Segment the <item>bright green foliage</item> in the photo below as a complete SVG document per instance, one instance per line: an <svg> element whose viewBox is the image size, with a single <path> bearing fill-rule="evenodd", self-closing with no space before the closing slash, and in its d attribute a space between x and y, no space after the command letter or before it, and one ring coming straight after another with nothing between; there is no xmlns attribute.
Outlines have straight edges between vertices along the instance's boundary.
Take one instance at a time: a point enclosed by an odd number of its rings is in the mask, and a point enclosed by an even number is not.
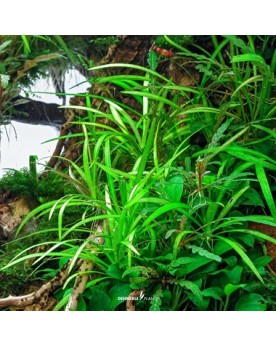
<svg viewBox="0 0 276 346"><path fill-rule="evenodd" d="M94 78L97 84L114 84L122 89L122 93L134 98L140 105L139 111L110 98L100 96L107 109L106 113L91 106L90 94L86 96L87 107L69 106L73 110L87 111L87 116L77 122L83 131L73 135L79 138L83 146L82 165L71 161L68 173L61 173L75 191L41 205L29 214L20 227L34 216L56 217L57 221L52 230L57 235L47 251L38 255L37 263L49 257L63 260L83 258L93 260L95 266L78 306L78 310L118 310L126 308L117 297L127 297L132 290L144 290L136 304L136 310L263 310L275 308L275 301L264 294L266 286L271 289L267 267L271 259L261 251L267 241L276 244L275 238L248 228L249 221L275 226L275 205L273 199L275 184L272 177L276 169L275 157L270 154L275 146L275 137L270 125L274 115L274 108L269 91L275 82L272 72L274 63L270 64L256 52L253 37L246 43L240 38L230 36L221 38L220 44L213 36L214 52L192 53L168 37L164 38L184 55L199 61L198 69L204 74L198 88L180 86L160 74L153 53L149 57L149 68L121 63L94 67L91 71L130 68L135 72L128 75L116 75ZM103 225L104 245L97 245L97 255L87 251L85 237L96 230L97 222ZM63 307L69 299L74 273L57 294L58 302L57 310ZM65 220L66 210L78 207L83 209L70 226ZM192 138L202 134L207 142L206 146L193 145ZM24 253L6 265L4 269L32 256ZM263 143L268 144L269 150L256 150ZM224 50L229 48L230 56L226 64Z"/></svg>
<svg viewBox="0 0 276 346"><path fill-rule="evenodd" d="M34 158L34 162L32 158L30 164L30 169L24 168L20 170L8 169L0 181L0 191L3 192L12 191L14 196L30 196L36 199L40 202L44 202L49 200L53 200L60 197L66 193L76 190L70 186L68 186L62 177L58 175L54 172L49 172L43 179L39 179L36 172L35 161L35 156Z"/></svg>
<svg viewBox="0 0 276 346"><path fill-rule="evenodd" d="M169 35L171 36L167 36L177 44L183 47L185 47L192 43L196 41L196 37L195 36L187 35ZM165 36L157 36L155 39L155 43L158 47L165 48L170 48L173 46L163 37Z"/></svg>

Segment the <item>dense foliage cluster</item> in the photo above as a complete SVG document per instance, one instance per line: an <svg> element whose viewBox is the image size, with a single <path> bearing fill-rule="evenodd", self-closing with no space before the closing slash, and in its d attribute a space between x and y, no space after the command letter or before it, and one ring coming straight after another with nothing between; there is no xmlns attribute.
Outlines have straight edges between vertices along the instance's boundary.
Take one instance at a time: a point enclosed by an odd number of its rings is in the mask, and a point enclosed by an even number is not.
<svg viewBox="0 0 276 346"><path fill-rule="evenodd" d="M23 222L20 228L32 217L56 220L50 227L51 241L41 241L39 245L48 245L47 251L42 251L36 264L48 258L55 261L54 267L48 267L47 278L69 261L75 264L79 258L91 261L96 265L89 272L89 279L78 303L77 310L125 310L125 301L136 290L141 291L135 303L136 310L275 310L275 274L267 244L276 244L275 235L258 230L260 224L272 228L276 226L275 189L276 152L275 147L275 82L276 54L273 48L274 37L268 36L262 37L214 36L203 39L207 42L204 47L198 38L164 36L155 40L165 48L173 50L173 57L167 58L152 49L148 52L147 67L121 63L91 67L97 85L116 87L123 94L134 100L137 107L119 102L113 96L86 95L86 106L68 106L74 112L82 111L86 114L76 122L81 131L73 134L82 148L82 157L79 163L71 161L70 168L58 176L72 188L61 196L47 201L32 211ZM179 84L161 73L166 59L175 63L185 76L191 65L201 76L191 85ZM70 276L63 287L56 292L57 310L66 305L74 289L75 272L72 265ZM18 257L2 267L2 272L33 256L27 247ZM88 235L96 233L99 223L103 229L103 243L95 243ZM79 211L69 223L65 215L69 207ZM108 74L116 68L131 69L134 73ZM36 186L36 191L52 184L51 180ZM93 96L102 99L99 107L93 106ZM42 235L48 228L45 221L40 229ZM7 185L9 175L0 184ZM22 182L28 176L21 172ZM20 177L16 183L21 191Z"/></svg>

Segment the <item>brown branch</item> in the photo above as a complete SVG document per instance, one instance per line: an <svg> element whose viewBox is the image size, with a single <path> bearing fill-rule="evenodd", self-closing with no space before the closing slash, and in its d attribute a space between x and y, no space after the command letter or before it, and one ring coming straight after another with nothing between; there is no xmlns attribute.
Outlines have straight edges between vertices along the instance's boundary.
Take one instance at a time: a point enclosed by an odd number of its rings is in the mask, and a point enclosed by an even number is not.
<svg viewBox="0 0 276 346"><path fill-rule="evenodd" d="M89 273L93 268L95 264L93 261L86 260L82 262L82 263L79 270L79 274L76 278L75 282L74 287L70 296L69 300L65 309L65 311L76 310L78 302L80 295L84 292L88 278L89 278L90 273ZM98 224L96 231L96 233L91 234L88 239L92 239L90 240L95 244L100 245L104 244L104 238L100 236L99 235L103 232L103 228L101 224ZM93 246L91 250L91 253L95 253L95 246Z"/></svg>
<svg viewBox="0 0 276 346"><path fill-rule="evenodd" d="M140 289L142 290L135 290L130 293L126 302L126 310L129 311L135 311L135 301L140 300L137 298L142 297L142 296L144 292L144 289Z"/></svg>
<svg viewBox="0 0 276 346"><path fill-rule="evenodd" d="M11 307L19 307L19 308L38 303L44 308L47 304L48 298L50 294L63 285L68 275L69 265L70 267L70 260L59 272L55 277L38 289L38 290L27 295L21 296L15 297L17 296L8 296L10 297L0 299L0 308Z"/></svg>
<svg viewBox="0 0 276 346"><path fill-rule="evenodd" d="M69 274L69 270L72 260L70 260L58 273L55 277L41 287L36 291L26 295L15 297L17 296L9 296L9 297L0 299L0 308L11 307L15 307L22 308L34 304L38 304L40 309L46 307L48 302L50 294L55 291L64 284ZM67 302L66 311L67 311L76 309L79 297L85 289L86 284L89 277L89 271L94 267L94 263L91 261L85 260L81 260L76 264L80 266L79 272L80 274L76 278L74 287L68 303ZM104 243L104 238L99 235L103 232L103 227L99 224L97 227L96 232L92 234L88 237L94 244L101 245ZM95 253L95 246L93 246L90 253Z"/></svg>
<svg viewBox="0 0 276 346"><path fill-rule="evenodd" d="M1 77L0 80L0 113L2 109L2 101L3 103L2 99L3 89L1 82Z"/></svg>
<svg viewBox="0 0 276 346"><path fill-rule="evenodd" d="M54 151L48 163L47 164L47 168L54 168L62 151L65 142L65 138L60 138L58 141ZM59 134L60 137L64 136L68 134L70 125L74 118L74 114L72 114L66 122L61 126L60 135Z"/></svg>

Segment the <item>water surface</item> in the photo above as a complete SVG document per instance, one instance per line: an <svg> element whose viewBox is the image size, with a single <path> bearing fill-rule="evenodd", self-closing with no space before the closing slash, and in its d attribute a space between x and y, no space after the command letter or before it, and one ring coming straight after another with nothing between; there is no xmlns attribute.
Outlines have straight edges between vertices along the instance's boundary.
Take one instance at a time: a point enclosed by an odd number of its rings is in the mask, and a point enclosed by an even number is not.
<svg viewBox="0 0 276 346"><path fill-rule="evenodd" d="M43 125L35 125L24 122L12 121L10 125L6 126L0 126L1 133L0 148L0 178L4 174L6 168L20 169L29 166L29 155L37 155L39 160L38 171L43 170L44 166L43 166L49 159L55 148L57 141L42 143L44 142L57 137L59 135L59 131L58 127ZM48 103L56 103L61 105L62 100L56 96L48 93L54 92L54 88L51 79L40 79L30 89L26 90L32 99ZM85 92L90 85L89 83L84 83L76 87L76 85L85 81L85 78L77 70L71 70L66 73L65 80L65 88L67 93L80 93ZM66 96L66 104L69 104L70 96ZM25 96L24 91L21 96Z"/></svg>

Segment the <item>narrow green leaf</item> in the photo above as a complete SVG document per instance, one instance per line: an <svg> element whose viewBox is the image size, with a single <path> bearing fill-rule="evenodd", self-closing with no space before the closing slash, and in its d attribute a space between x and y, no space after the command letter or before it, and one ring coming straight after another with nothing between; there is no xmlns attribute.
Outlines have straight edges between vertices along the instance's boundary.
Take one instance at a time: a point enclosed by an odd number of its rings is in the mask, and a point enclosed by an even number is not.
<svg viewBox="0 0 276 346"><path fill-rule="evenodd" d="M242 229L231 229L226 231L220 232L220 234L232 232L231 233L241 232L239 233L247 233L265 240L272 243L276 245L276 238L274 238L262 232L256 230ZM271 226L276 227L275 224L275 223Z"/></svg>
<svg viewBox="0 0 276 346"><path fill-rule="evenodd" d="M255 83L258 81L262 81L264 77L260 75L255 75L257 76L254 76L250 78L249 78L238 86L236 90L232 93L231 98L235 98L234 97L243 87L247 86L252 83L254 82Z"/></svg>
<svg viewBox="0 0 276 346"><path fill-rule="evenodd" d="M251 260L244 251L239 244L230 239L223 237L217 235L216 237L221 240L225 242L231 246L241 257L243 260L257 277L263 284L264 282L258 271Z"/></svg>
<svg viewBox="0 0 276 346"><path fill-rule="evenodd" d="M170 204L163 206L159 208L148 217L144 222L142 226L144 227L151 223L154 220L161 215L171 210L188 209L190 208L185 204L183 203L170 203Z"/></svg>
<svg viewBox="0 0 276 346"><path fill-rule="evenodd" d="M156 71L157 65L158 65L156 53L152 50L149 51L149 52L147 61L149 66L151 70Z"/></svg>
<svg viewBox="0 0 276 346"><path fill-rule="evenodd" d="M187 245L186 247L190 249L192 249L192 253L197 253L201 256L211 259L215 261L220 262L222 261L222 259L221 257L202 248L194 245Z"/></svg>
<svg viewBox="0 0 276 346"><path fill-rule="evenodd" d="M246 191L251 187L249 186L247 186L245 187L234 194L234 196L232 197L221 211L217 219L219 222L219 220L224 218L230 211L234 205L235 205L237 201L243 194Z"/></svg>
<svg viewBox="0 0 276 346"><path fill-rule="evenodd" d="M97 66L90 68L89 70L95 71L96 70L110 68L120 68L124 67L125 68L129 68L139 70L147 73L167 82L171 84L171 81L160 74L152 70L138 65L122 63L116 63L114 64L109 64Z"/></svg>
<svg viewBox="0 0 276 346"><path fill-rule="evenodd" d="M87 130L85 125L82 126L83 130L85 139L84 138L83 153L83 162L84 178L87 183L92 199L96 199L96 188L95 183L97 182L93 182L91 174L91 160L92 162L91 155L89 141Z"/></svg>
<svg viewBox="0 0 276 346"><path fill-rule="evenodd" d="M233 57L231 61L232 63L247 62L257 63L262 65L266 67L267 67L266 63L263 57L259 55L255 54L241 54L243 55L238 55Z"/></svg>
<svg viewBox="0 0 276 346"><path fill-rule="evenodd" d="M276 209L274 199L271 191L270 186L265 173L264 167L259 165L256 165L256 172L259 182L261 186L262 191L265 198L265 200L273 217L275 222L276 222Z"/></svg>
<svg viewBox="0 0 276 346"><path fill-rule="evenodd" d="M137 255L140 256L140 254L134 246L128 241L122 241L120 242L124 245Z"/></svg>
<svg viewBox="0 0 276 346"><path fill-rule="evenodd" d="M122 91L122 93L126 94L142 96L143 97L147 97L148 99L158 101L171 106L173 109L177 109L181 110L182 108L176 104L176 103L169 100L168 99L155 94L149 93L151 92L136 91L132 91L126 90L128 91Z"/></svg>
<svg viewBox="0 0 276 346"><path fill-rule="evenodd" d="M254 124L252 124L252 126L268 133L275 138L276 138L276 132L271 129L260 125Z"/></svg>
<svg viewBox="0 0 276 346"><path fill-rule="evenodd" d="M235 35L222 35L225 37L233 44L238 47L242 49L240 50L244 53L254 53L254 52L251 47L247 46L245 42L239 37Z"/></svg>
<svg viewBox="0 0 276 346"><path fill-rule="evenodd" d="M27 54L31 53L31 51L28 38L26 35L21 35L21 38L24 44L24 53Z"/></svg>

